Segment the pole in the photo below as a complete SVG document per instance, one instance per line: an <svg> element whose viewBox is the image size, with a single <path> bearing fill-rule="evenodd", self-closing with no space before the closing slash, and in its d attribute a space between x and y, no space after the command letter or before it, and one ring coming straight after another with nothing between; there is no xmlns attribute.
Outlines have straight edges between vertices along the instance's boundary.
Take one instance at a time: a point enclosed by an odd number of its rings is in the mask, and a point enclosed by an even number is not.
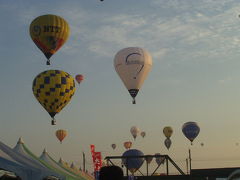
<svg viewBox="0 0 240 180"><path fill-rule="evenodd" d="M167 175L169 175L169 171L168 158L166 158L166 169Z"/></svg>
<svg viewBox="0 0 240 180"><path fill-rule="evenodd" d="M189 147L189 171L190 173L189 174L191 175L191 168L192 170L191 161L192 161L191 156L191 149Z"/></svg>
<svg viewBox="0 0 240 180"><path fill-rule="evenodd" d="M186 158L186 163L187 175L188 173L188 158Z"/></svg>
<svg viewBox="0 0 240 180"><path fill-rule="evenodd" d="M148 168L148 162L146 162L147 168L147 177L149 175Z"/></svg>
<svg viewBox="0 0 240 180"><path fill-rule="evenodd" d="M83 170L85 173L85 163L86 165L85 160L85 153L83 151Z"/></svg>

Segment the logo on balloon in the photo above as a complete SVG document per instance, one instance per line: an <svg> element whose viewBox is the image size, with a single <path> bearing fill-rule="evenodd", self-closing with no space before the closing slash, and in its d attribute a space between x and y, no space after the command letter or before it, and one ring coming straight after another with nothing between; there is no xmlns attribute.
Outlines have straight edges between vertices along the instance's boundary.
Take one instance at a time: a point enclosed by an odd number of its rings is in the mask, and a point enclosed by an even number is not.
<svg viewBox="0 0 240 180"><path fill-rule="evenodd" d="M141 65L141 68L138 70L137 71L136 76L132 77L135 79L136 79L137 75L140 73L144 66L144 61L141 61L141 54L139 53L133 53L129 54L126 58L126 65Z"/></svg>
<svg viewBox="0 0 240 180"><path fill-rule="evenodd" d="M139 53L133 53L129 54L126 58L126 65L138 64L143 65L144 65L144 62L140 60L141 56L141 54Z"/></svg>
<svg viewBox="0 0 240 180"><path fill-rule="evenodd" d="M39 36L41 33L41 27L36 25L33 27L33 33L35 36Z"/></svg>

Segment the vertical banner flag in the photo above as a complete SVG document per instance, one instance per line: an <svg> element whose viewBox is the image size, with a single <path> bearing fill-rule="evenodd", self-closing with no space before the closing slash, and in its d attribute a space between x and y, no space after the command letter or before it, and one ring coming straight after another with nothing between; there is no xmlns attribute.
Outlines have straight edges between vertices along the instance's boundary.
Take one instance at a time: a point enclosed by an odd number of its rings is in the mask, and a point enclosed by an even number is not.
<svg viewBox="0 0 240 180"><path fill-rule="evenodd" d="M95 152L95 145L90 145L90 148L92 156L93 161L95 178L98 179L100 169L102 166L102 161L101 152Z"/></svg>
<svg viewBox="0 0 240 180"><path fill-rule="evenodd" d="M95 171L99 171L102 166L102 162L101 158L102 160L101 156L101 152L95 152L95 162L94 167L95 165L94 169Z"/></svg>

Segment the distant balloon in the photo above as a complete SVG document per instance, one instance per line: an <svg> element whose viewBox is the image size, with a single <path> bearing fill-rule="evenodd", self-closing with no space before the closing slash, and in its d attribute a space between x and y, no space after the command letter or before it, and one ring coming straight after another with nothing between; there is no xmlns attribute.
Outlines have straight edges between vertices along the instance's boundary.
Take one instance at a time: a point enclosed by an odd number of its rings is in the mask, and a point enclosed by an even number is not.
<svg viewBox="0 0 240 180"><path fill-rule="evenodd" d="M80 74L79 74L75 76L75 79L79 85L84 79L84 76Z"/></svg>
<svg viewBox="0 0 240 180"><path fill-rule="evenodd" d="M191 142L191 146L193 141L196 137L197 137L200 131L200 129L196 122L186 122L182 127L182 131L186 138L190 140Z"/></svg>
<svg viewBox="0 0 240 180"><path fill-rule="evenodd" d="M56 134L56 136L61 143L62 143L63 139L67 136L67 131L62 129L58 130L57 130L55 134Z"/></svg>
<svg viewBox="0 0 240 180"><path fill-rule="evenodd" d="M138 170L142 165L144 161L144 158L136 157L137 158L133 157L135 158L122 158L122 162L125 166L132 174ZM144 156L144 155L140 150L134 149L130 149L132 150L128 150L124 152L122 156L124 157L133 156Z"/></svg>
<svg viewBox="0 0 240 180"><path fill-rule="evenodd" d="M116 144L112 144L111 146L114 150L116 148Z"/></svg>
<svg viewBox="0 0 240 180"><path fill-rule="evenodd" d="M201 143L201 146L204 146L204 143Z"/></svg>
<svg viewBox="0 0 240 180"><path fill-rule="evenodd" d="M156 162L158 165L159 167L162 163L163 165L165 161L165 157L156 157ZM156 153L155 155L162 155L160 153Z"/></svg>
<svg viewBox="0 0 240 180"><path fill-rule="evenodd" d="M130 141L126 141L128 142L124 142L124 146L126 149L130 149L132 145L132 142Z"/></svg>
<svg viewBox="0 0 240 180"><path fill-rule="evenodd" d="M48 60L47 61L47 65L50 65L50 57L58 51L67 40L69 36L70 32L70 29L68 24L62 17L50 14L46 14L48 15L43 15L36 18L32 21L30 27L29 32L30 30L30 35L32 39L36 45L44 54Z"/></svg>
<svg viewBox="0 0 240 180"><path fill-rule="evenodd" d="M163 132L166 138L170 138L172 136L173 130L170 126L166 126L165 128L164 126Z"/></svg>
<svg viewBox="0 0 240 180"><path fill-rule="evenodd" d="M138 92L152 67L152 58L150 54L145 50L141 48L137 47L130 47L120 50L115 56L114 61L114 65L115 69L125 86L128 90L133 99L133 104L135 104L135 97L137 96Z"/></svg>
<svg viewBox="0 0 240 180"><path fill-rule="evenodd" d="M140 132L140 129L138 127L134 126L132 127L131 127L130 131L134 139L135 140L137 136Z"/></svg>
<svg viewBox="0 0 240 180"><path fill-rule="evenodd" d="M165 145L168 150L169 150L170 147L172 143L170 139L171 138L166 138L164 142Z"/></svg>
<svg viewBox="0 0 240 180"><path fill-rule="evenodd" d="M73 77L67 73L63 71L57 70L47 70L37 75L34 80L32 86L33 93L36 98L53 119L52 120L52 125L56 125L55 124L54 116L62 110L70 101L75 92L75 83Z"/></svg>
<svg viewBox="0 0 240 180"><path fill-rule="evenodd" d="M145 132L141 132L141 136L144 138L146 135L146 133Z"/></svg>
<svg viewBox="0 0 240 180"><path fill-rule="evenodd" d="M145 158L147 163L150 164L152 161L153 157L149 155L145 155L147 156Z"/></svg>

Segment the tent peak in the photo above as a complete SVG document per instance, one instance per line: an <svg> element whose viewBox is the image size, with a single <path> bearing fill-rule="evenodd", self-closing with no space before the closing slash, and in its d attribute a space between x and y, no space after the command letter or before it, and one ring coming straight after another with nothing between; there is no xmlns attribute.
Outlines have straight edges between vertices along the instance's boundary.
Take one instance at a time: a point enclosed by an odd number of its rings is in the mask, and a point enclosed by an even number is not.
<svg viewBox="0 0 240 180"><path fill-rule="evenodd" d="M63 163L64 161L60 156L59 163Z"/></svg>
<svg viewBox="0 0 240 180"><path fill-rule="evenodd" d="M21 137L20 137L17 143L18 144L24 144L23 138Z"/></svg>
<svg viewBox="0 0 240 180"><path fill-rule="evenodd" d="M73 169L75 169L75 166L73 162L72 163L70 167Z"/></svg>

